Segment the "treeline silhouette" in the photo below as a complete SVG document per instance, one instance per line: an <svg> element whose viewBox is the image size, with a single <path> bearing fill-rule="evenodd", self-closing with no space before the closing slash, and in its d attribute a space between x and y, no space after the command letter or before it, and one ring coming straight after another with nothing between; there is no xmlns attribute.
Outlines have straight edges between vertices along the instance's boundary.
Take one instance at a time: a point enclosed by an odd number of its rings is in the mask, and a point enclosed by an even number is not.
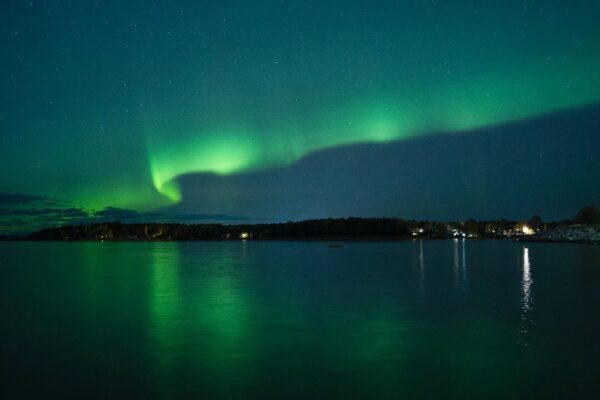
<svg viewBox="0 0 600 400"><path fill-rule="evenodd" d="M443 238L461 235L485 237L497 237L506 232L513 232L522 223L513 221L473 221L444 223L427 221L410 221L394 218L341 218L337 219L321 219L269 224L246 224L234 225L212 224L141 223L124 224L119 221L108 223L69 225L45 229L32 233L28 238L34 240L187 240L210 239L260 238L266 239L285 238L406 238L418 236L422 237Z"/></svg>
<svg viewBox="0 0 600 400"><path fill-rule="evenodd" d="M269 224L225 225L221 224L187 224L165 223L141 223L125 224L118 221L107 223L71 225L45 229L32 233L28 238L36 240L77 240L104 239L108 240L129 239L152 239L185 240L208 239L261 238L305 238L344 237L352 238L359 237L407 237L411 235L409 223L400 219L384 218L346 218L344 219L325 219Z"/></svg>
<svg viewBox="0 0 600 400"><path fill-rule="evenodd" d="M544 222L538 214L525 221L496 220L492 221L477 221L472 219L465 221L445 222L406 220L398 218L339 218L315 219L296 222L261 224L245 224L231 225L215 224L147 223L123 223L119 221L99 223L68 225L44 229L30 234L26 239L35 240L188 240L251 239L348 238L385 238L396 239L420 237L435 238L464 237L481 237L485 238L514 237L528 233L549 231L567 226L578 225L600 226L600 210L594 205L582 207L573 219L556 222Z"/></svg>

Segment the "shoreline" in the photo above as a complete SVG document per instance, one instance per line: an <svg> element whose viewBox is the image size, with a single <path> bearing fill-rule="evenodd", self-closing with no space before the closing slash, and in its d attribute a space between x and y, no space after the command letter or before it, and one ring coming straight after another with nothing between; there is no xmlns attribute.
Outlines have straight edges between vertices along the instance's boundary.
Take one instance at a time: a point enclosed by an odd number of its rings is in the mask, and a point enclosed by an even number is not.
<svg viewBox="0 0 600 400"><path fill-rule="evenodd" d="M232 238L228 239L224 238L203 238L181 239L164 238L150 239L128 238L106 239L58 239L0 238L0 242L38 242L42 243L57 242L83 243L81 242L111 243L126 242L130 243L135 242L153 242L157 243L166 242L247 242L251 241L256 242L291 242L295 241L302 242L403 242L425 240L439 241L444 240L486 241L490 240L499 241L510 241L516 243L541 243L574 244L600 245L600 241L596 240L576 240L558 239L554 240L550 239L531 238L485 237L458 238L448 237L440 238L442 237L274 237L272 238L258 238L246 239Z"/></svg>
<svg viewBox="0 0 600 400"><path fill-rule="evenodd" d="M418 239L439 240L447 239L508 240L519 242L535 242L600 244L600 225L568 222L530 223L503 220L493 221L465 221L445 222L406 220L395 218L366 218L351 217L347 218L311 220L293 222L265 224L240 224L234 225L212 224L148 223L135 223L129 224L121 222L69 225L43 229L32 233L16 233L0 236L0 241L197 241L201 240L212 241L260 240L281 241L405 241Z"/></svg>

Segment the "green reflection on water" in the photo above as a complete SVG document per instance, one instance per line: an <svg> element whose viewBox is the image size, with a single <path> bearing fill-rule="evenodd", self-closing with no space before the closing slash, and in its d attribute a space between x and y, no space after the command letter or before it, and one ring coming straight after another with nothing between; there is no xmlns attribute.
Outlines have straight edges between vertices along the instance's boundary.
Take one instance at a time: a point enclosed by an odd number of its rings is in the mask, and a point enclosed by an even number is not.
<svg viewBox="0 0 600 400"><path fill-rule="evenodd" d="M180 287L179 254L177 244L167 243L150 250L152 266L151 294L149 303L151 320L151 334L156 351L155 357L159 370L169 370L175 368L176 358L176 353L170 350L182 342L182 311L180 305L180 299L181 291Z"/></svg>
<svg viewBox="0 0 600 400"><path fill-rule="evenodd" d="M243 388L250 382L252 361L255 356L254 333L248 319L254 306L246 291L247 283L237 248L230 246L220 246L214 251L186 254L185 259L180 253L180 247L185 245L174 243L164 243L152 251L152 285L150 291L150 325L159 383L168 394L192 392L231 394ZM206 383L204 387L200 385L185 386L198 381Z"/></svg>
<svg viewBox="0 0 600 400"><path fill-rule="evenodd" d="M463 241L436 243L419 241L412 244L413 267L407 282L402 278L403 260L378 269L375 281L364 270L344 272L355 275L350 281L342 276L331 281L326 268L337 271L353 260L356 253L331 253L318 262L319 267L310 267L320 252L305 248L306 258L299 259L293 254L281 259L283 253L260 253L259 247L230 243L156 243L149 248L151 272L148 301L150 345L157 388L164 397L199 395L223 398L258 397L262 394L290 394L289 386L302 388L301 396L310 396L325 390L332 395L354 395L366 397L409 396L428 392L432 374L439 374L438 386L454 395L463 391L483 395L490 392L510 393L522 385L514 352L516 331L514 324L507 319L463 311L478 308L471 298L470 274L478 275L478 268L467 271L467 243ZM381 278L391 269L401 273L385 283ZM425 252L429 248L431 273L425 274Z"/></svg>
<svg viewBox="0 0 600 400"><path fill-rule="evenodd" d="M592 246L562 246L469 241L420 241L397 243L346 243L343 248L331 249L322 244L294 242L164 243L0 243L5 268L0 295L5 306L1 355L18 380L35 390L59 392L77 386L120 398L125 393L151 393L148 397L187 398L565 398L597 386L597 353L589 319L597 310L599 250ZM14 391L22 389L13 380L5 379Z"/></svg>

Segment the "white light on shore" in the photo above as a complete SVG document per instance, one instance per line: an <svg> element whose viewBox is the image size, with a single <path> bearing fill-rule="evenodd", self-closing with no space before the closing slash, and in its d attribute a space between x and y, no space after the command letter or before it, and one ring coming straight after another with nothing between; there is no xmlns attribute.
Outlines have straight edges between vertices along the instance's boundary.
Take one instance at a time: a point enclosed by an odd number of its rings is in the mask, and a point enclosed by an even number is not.
<svg viewBox="0 0 600 400"><path fill-rule="evenodd" d="M523 225L522 231L524 235L533 235L535 232L535 230L526 225Z"/></svg>

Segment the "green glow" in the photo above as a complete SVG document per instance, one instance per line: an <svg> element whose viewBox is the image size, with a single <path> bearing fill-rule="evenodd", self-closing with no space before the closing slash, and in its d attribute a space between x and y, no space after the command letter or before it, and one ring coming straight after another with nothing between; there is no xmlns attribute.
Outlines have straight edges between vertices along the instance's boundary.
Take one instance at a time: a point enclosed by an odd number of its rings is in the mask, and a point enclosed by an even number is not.
<svg viewBox="0 0 600 400"><path fill-rule="evenodd" d="M183 339L183 311L181 307L180 255L178 243L162 243L158 244L152 243L147 252L152 268L152 279L150 288L149 311L149 324L155 350L157 369L156 373L159 378L164 372L175 368L177 361L170 349Z"/></svg>
<svg viewBox="0 0 600 400"><path fill-rule="evenodd" d="M163 143L159 146L163 151L150 155L150 169L152 173L152 180L156 190L175 203L181 199L179 188L174 178L179 175L191 172L206 172L225 175L246 170L259 163L259 150L250 135L222 132L218 135L212 134L201 134L202 139L191 145L187 143L178 141L174 143Z"/></svg>
<svg viewBox="0 0 600 400"><path fill-rule="evenodd" d="M155 189L174 203L182 200L177 178L187 173L209 173L225 175L286 166L315 151L355 143L380 143L440 132L461 132L530 118L561 110L593 103L600 100L600 79L592 79L594 65L580 60L569 60L577 65L555 63L550 66L538 65L523 66L460 79L452 79L429 87L424 82L421 90L409 89L407 94L390 92L372 94L359 102L339 101L340 107L326 107L322 110L306 109L298 119L285 118L286 110L276 108L268 115L257 114L243 129L221 129L240 117L229 114L211 121L210 128L205 128L191 116L168 123L168 127L147 129L150 169ZM563 76L565 70L571 70L571 75L567 81Z"/></svg>
<svg viewBox="0 0 600 400"><path fill-rule="evenodd" d="M36 29L23 36L24 28L46 26L50 11L34 13L15 7L7 9L6 31L15 33L1 38L3 47L16 54L7 65L5 85L0 96L0 191L51 197L89 211L112 207L149 211L182 201L182 176L199 172L224 176L286 167L314 152L357 143L383 143L443 132L465 132L600 102L600 47L599 2L590 1L523 6L517 2L485 2L474 7L468 2L430 2L426 5L409 2L352 2L333 0L317 5L298 2L297 7L257 5L245 1L230 5L165 5L142 11L138 4L105 4L106 19L83 8L62 7L50 32ZM111 30L133 16L147 15L148 20L125 25L133 31ZM73 33L72 20L98 33L91 36ZM219 195L223 201L237 201L224 192ZM97 49L98 57L90 56L89 48ZM28 223L27 217L20 217L19 223Z"/></svg>
<svg viewBox="0 0 600 400"><path fill-rule="evenodd" d="M257 355L255 350L258 338L249 320L258 307L247 294L248 283L239 271L245 267L240 256L242 252L231 243L219 244L199 252L180 243L151 243L147 252L152 260L152 279L149 295L149 321L153 350L155 371L158 385L167 397L176 395L180 389L185 394L185 388L179 386L180 376L174 374L183 364L190 375L218 377L227 376L219 381L227 382L227 386L209 389L223 393L251 378ZM197 262L189 263L189 259L181 258L185 253L202 255ZM193 279L181 279L182 275L193 274ZM241 376L235 375L240 369L246 372ZM198 344L187 348L188 343ZM199 335L205 337L198 342Z"/></svg>

